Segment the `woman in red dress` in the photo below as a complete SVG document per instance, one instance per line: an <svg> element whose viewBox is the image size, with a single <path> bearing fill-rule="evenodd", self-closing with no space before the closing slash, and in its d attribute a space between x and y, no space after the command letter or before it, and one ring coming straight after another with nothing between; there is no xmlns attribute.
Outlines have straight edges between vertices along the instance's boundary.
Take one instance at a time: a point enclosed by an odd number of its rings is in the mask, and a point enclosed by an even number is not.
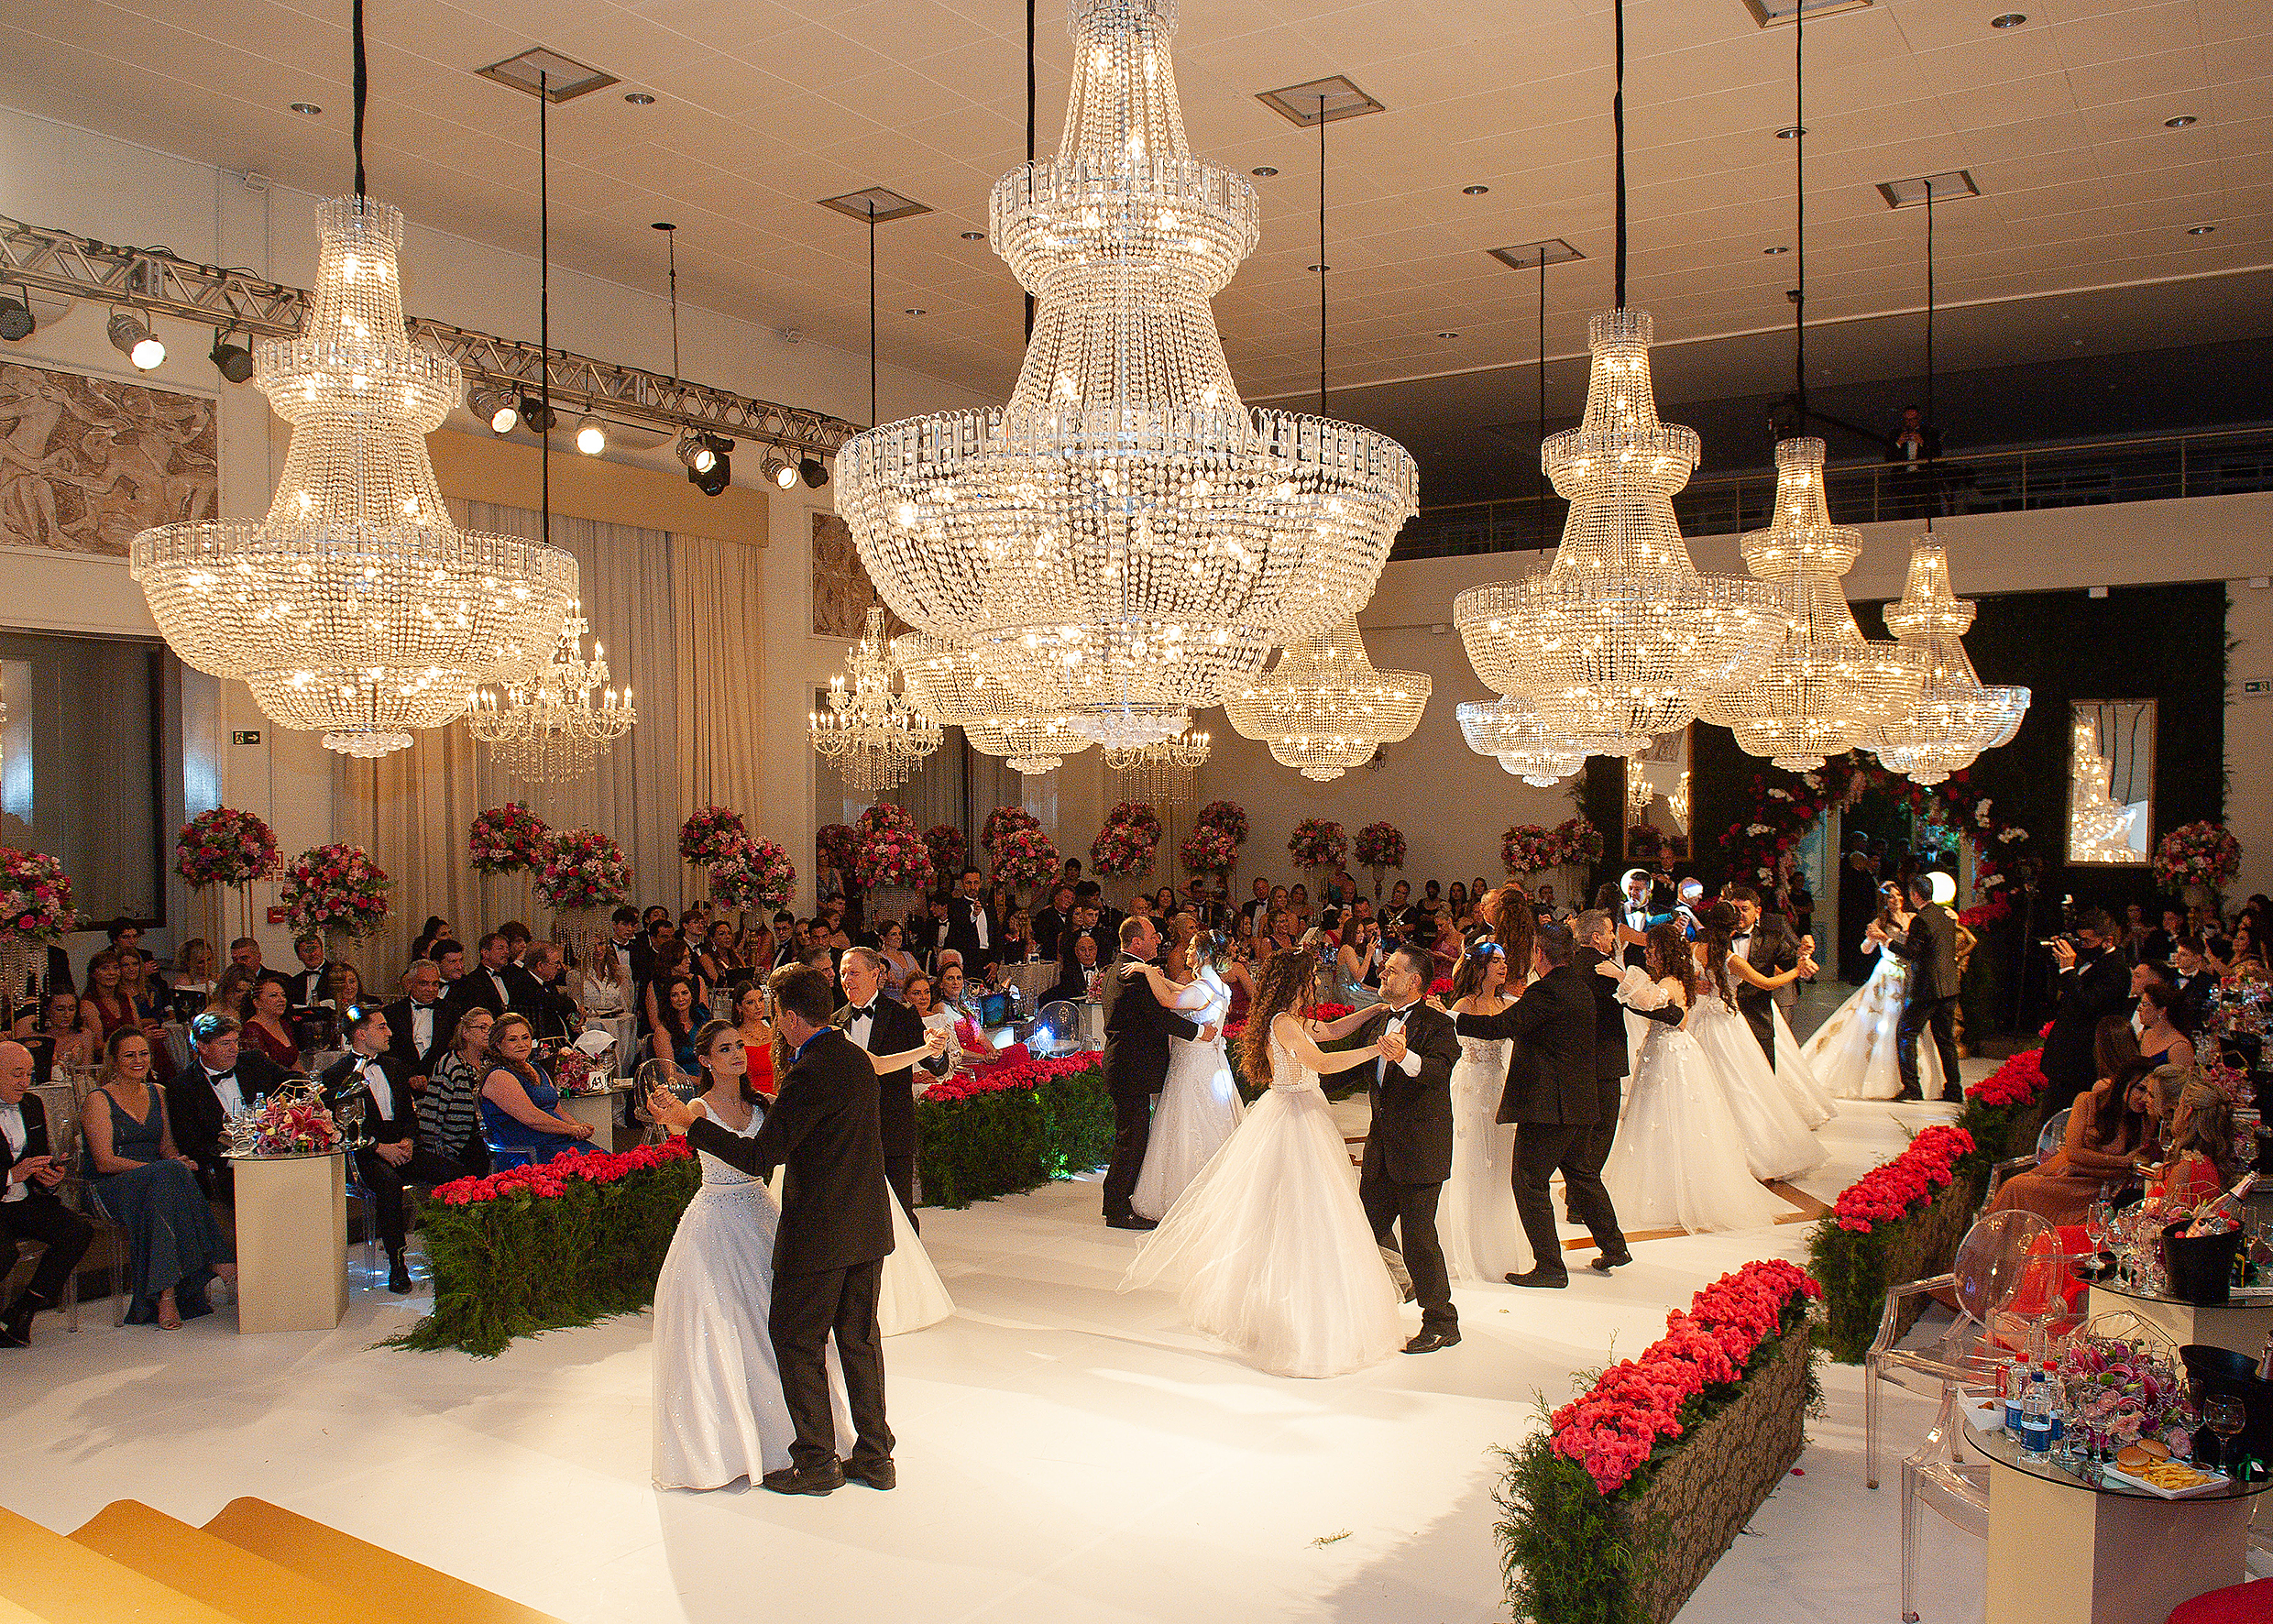
<svg viewBox="0 0 2273 1624"><path fill-rule="evenodd" d="M301 1070L298 1046L286 1021L290 997L283 982L265 979L256 982L248 997L243 1029L245 1038L254 1044L267 1058L289 1072Z"/></svg>
<svg viewBox="0 0 2273 1624"><path fill-rule="evenodd" d="M751 983L735 998L734 1015L747 1054L746 1081L750 1087L766 1100L774 1099L776 1090L773 1061L774 1029L767 1016L767 991L763 981Z"/></svg>

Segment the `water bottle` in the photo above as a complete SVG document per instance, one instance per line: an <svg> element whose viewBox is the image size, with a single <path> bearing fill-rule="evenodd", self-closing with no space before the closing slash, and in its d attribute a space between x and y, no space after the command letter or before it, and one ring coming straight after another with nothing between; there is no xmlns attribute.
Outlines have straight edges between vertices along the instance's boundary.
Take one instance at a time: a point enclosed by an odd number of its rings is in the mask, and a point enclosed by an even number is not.
<svg viewBox="0 0 2273 1624"><path fill-rule="evenodd" d="M2042 1368L2041 1384L2046 1390L2050 1405L2050 1440L2055 1448L2062 1445L2065 1435L2065 1417L2060 1397L2061 1390L2053 1364L2048 1362Z"/></svg>
<svg viewBox="0 0 2273 1624"><path fill-rule="evenodd" d="M2028 1385L2027 1369L2019 1359L2006 1361L2002 1370L2001 1386L2004 1406L2004 1427L2008 1435L2017 1440L2021 1437L2023 1426L2023 1400Z"/></svg>
<svg viewBox="0 0 2273 1624"><path fill-rule="evenodd" d="M2054 1408L2049 1383L2041 1380L2031 1383L2022 1402L2021 1443L2025 1453L2041 1457L2048 1453L2051 1440Z"/></svg>

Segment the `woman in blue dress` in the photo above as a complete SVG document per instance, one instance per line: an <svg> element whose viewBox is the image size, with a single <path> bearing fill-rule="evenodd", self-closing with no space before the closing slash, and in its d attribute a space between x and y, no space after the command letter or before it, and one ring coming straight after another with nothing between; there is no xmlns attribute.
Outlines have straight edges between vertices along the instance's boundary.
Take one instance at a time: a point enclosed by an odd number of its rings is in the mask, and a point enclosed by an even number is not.
<svg viewBox="0 0 2273 1624"><path fill-rule="evenodd" d="M152 1052L148 1038L136 1026L120 1026L106 1040L99 1085L88 1097L82 1114L89 1189L100 1208L128 1232L129 1322L179 1330L183 1319L211 1312L205 1289L215 1277L234 1280L233 1252L198 1184L193 1158L181 1153L168 1125L164 1096L152 1078Z"/></svg>
<svg viewBox="0 0 2273 1624"><path fill-rule="evenodd" d="M489 1144L499 1150L526 1150L531 1163L544 1163L563 1153L586 1154L594 1129L588 1125L557 1113L559 1092L548 1075L532 1059L535 1040L532 1025L522 1015L509 1014L496 1020L482 1063L484 1077L478 1103L484 1135Z"/></svg>

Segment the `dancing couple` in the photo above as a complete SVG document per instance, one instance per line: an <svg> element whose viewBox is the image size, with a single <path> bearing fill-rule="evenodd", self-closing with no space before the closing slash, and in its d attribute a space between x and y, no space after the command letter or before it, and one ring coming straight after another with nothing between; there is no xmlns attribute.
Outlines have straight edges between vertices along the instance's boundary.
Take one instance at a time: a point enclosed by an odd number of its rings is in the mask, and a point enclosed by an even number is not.
<svg viewBox="0 0 2273 1624"><path fill-rule="evenodd" d="M1877 961L1857 989L1828 1017L1805 1047L1805 1055L1823 1086L1836 1097L1881 1101L1950 1098L1959 1095L1955 1031L1959 939L1963 928L1949 907L1956 894L1955 880L1943 872L1916 875L1906 888L1889 883L1879 887L1880 910L1862 930L1855 958L1877 954ZM1929 1032L1932 1040L1921 1046L1919 1037Z"/></svg>

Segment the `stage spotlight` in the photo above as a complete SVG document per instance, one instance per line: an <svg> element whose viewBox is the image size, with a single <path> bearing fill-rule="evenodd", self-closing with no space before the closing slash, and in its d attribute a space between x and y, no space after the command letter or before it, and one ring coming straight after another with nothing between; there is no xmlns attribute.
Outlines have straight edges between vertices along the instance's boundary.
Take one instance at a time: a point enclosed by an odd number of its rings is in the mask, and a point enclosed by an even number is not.
<svg viewBox="0 0 2273 1624"><path fill-rule="evenodd" d="M675 448L675 455L690 473L708 473L716 463L718 455L704 436L689 433L682 435Z"/></svg>
<svg viewBox="0 0 2273 1624"><path fill-rule="evenodd" d="M605 451L608 443L605 428L598 419L587 411L580 421L576 433L575 442L578 452L587 455L598 455Z"/></svg>
<svg viewBox="0 0 2273 1624"><path fill-rule="evenodd" d="M791 488L797 483L797 468L776 449L769 450L761 465L761 474L765 480L783 489Z"/></svg>
<svg viewBox="0 0 2273 1624"><path fill-rule="evenodd" d="M798 471L805 484L809 488L817 488L828 483L829 477L828 469L819 458L808 457L801 461Z"/></svg>
<svg viewBox="0 0 2273 1624"><path fill-rule="evenodd" d="M124 312L115 312L109 322L107 331L110 344L127 357L138 371L150 371L163 364L166 354L165 346L144 323Z"/></svg>
<svg viewBox="0 0 2273 1624"><path fill-rule="evenodd" d="M518 401L518 411L521 422L533 433L543 434L549 433L555 423L555 414L548 403L533 395L522 395Z"/></svg>
<svg viewBox="0 0 2273 1624"><path fill-rule="evenodd" d="M254 362L250 350L244 346L227 343L225 331L216 330L208 357L225 380L233 384L242 384L250 379L254 371Z"/></svg>
<svg viewBox="0 0 2273 1624"><path fill-rule="evenodd" d="M493 433L501 436L511 432L519 423L520 414L515 399L510 391L495 388L476 388L470 393L469 405L474 415L487 422Z"/></svg>
<svg viewBox="0 0 2273 1624"><path fill-rule="evenodd" d="M707 496L716 497L728 488L731 479L730 453L734 443L730 439L712 434L689 435L680 444L679 455L686 468L686 478Z"/></svg>
<svg viewBox="0 0 2273 1624"><path fill-rule="evenodd" d="M38 324L26 298L8 296L0 298L0 338L9 342L19 341L32 335Z"/></svg>

